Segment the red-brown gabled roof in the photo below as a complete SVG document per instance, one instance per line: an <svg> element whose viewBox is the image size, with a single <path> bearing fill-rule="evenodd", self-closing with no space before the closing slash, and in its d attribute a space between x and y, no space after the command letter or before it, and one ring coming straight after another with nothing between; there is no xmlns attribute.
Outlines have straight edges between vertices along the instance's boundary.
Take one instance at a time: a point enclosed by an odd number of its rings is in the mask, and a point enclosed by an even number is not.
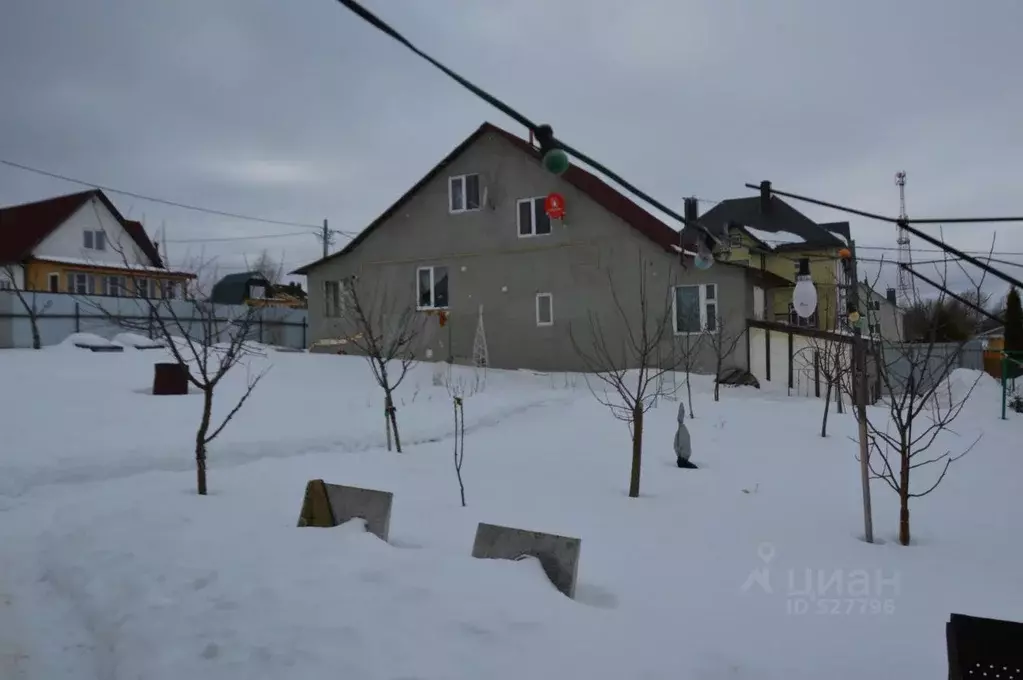
<svg viewBox="0 0 1023 680"><path fill-rule="evenodd" d="M0 209L0 263L11 263L20 262L30 257L36 247L93 197L98 198L119 222L151 262L153 266L164 267L157 250L140 222L125 219L100 189L86 191Z"/></svg>
<svg viewBox="0 0 1023 680"><path fill-rule="evenodd" d="M657 218L630 199L593 174L574 164L562 175L562 179L578 189L606 210L615 215L655 243L671 253L679 243L679 232ZM409 200L458 156L486 133L494 133L508 141L525 153L539 161L540 153L527 141L490 123L486 122L445 157L398 200L338 252L308 264L294 271L293 275L303 275L313 268L330 259L350 253L372 232L394 214Z"/></svg>

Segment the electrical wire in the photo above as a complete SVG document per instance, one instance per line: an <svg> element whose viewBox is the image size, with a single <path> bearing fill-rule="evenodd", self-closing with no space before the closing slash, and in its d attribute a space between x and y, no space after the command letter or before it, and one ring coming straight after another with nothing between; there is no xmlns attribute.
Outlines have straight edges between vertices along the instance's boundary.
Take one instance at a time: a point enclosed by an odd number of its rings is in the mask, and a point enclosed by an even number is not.
<svg viewBox="0 0 1023 680"><path fill-rule="evenodd" d="M284 226L291 226L322 230L322 225L271 219L203 207L125 190L90 182L18 163L4 159L0 159L0 164L17 169L101 190L110 193L127 196L138 199L198 212L247 221Z"/></svg>
<svg viewBox="0 0 1023 680"><path fill-rule="evenodd" d="M228 242L270 239L301 236L306 237L311 235L316 236L319 235L311 232L291 232L285 233L231 237L196 238L194 239L167 239L163 243L175 244L207 243Z"/></svg>
<svg viewBox="0 0 1023 680"><path fill-rule="evenodd" d="M457 82L475 95L536 134L541 131L542 127L502 101L469 81L418 48L392 27L354 0L337 0L337 2L374 27L398 42ZM585 154L552 136L551 141L554 146L575 157L593 168L652 206L686 226L689 226L685 218L642 191L608 168ZM702 225L692 224L716 243L721 240Z"/></svg>

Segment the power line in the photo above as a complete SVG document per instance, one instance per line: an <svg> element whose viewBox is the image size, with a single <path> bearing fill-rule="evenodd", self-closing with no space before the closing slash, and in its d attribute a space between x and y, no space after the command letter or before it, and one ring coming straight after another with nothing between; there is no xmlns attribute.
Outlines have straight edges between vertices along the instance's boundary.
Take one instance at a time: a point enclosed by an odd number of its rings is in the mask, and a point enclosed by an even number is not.
<svg viewBox="0 0 1023 680"><path fill-rule="evenodd" d="M388 24L354 0L336 0L343 6L374 27L406 47L415 54L432 65L481 99L531 131L539 139L546 137L553 146L580 160L650 205L686 226L691 226L703 232L706 236L716 242L718 238L696 220L692 226L685 218L633 185L616 173L578 150L553 137L550 126L546 125L539 125L491 94L467 80L418 48Z"/></svg>
<svg viewBox="0 0 1023 680"><path fill-rule="evenodd" d="M17 169L105 191L110 193L122 195L184 209L247 221L286 226L320 229L318 225L296 222L270 219L198 206L114 188L25 165L4 159L0 159L1 164Z"/></svg>
<svg viewBox="0 0 1023 680"><path fill-rule="evenodd" d="M290 232L276 234L230 237L222 237L187 239L167 239L163 243L176 244L205 243L226 242L243 241L280 238L301 236L306 237L312 235L316 235L309 232Z"/></svg>

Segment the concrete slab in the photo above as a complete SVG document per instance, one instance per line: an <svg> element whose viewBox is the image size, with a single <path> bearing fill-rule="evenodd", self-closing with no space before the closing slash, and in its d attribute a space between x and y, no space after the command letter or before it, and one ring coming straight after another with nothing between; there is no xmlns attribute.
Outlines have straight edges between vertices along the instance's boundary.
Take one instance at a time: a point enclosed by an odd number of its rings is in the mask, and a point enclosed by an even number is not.
<svg viewBox="0 0 1023 680"><path fill-rule="evenodd" d="M535 557L539 560L547 576L557 589L569 597L574 599L581 547L581 539L484 523L479 523L472 550L472 556L476 558L509 559L513 560L528 556Z"/></svg>

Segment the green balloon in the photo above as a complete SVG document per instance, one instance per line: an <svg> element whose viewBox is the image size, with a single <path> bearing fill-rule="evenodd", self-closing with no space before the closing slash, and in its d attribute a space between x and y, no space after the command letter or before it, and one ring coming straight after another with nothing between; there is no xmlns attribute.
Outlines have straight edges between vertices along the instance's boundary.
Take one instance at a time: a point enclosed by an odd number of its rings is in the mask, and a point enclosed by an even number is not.
<svg viewBox="0 0 1023 680"><path fill-rule="evenodd" d="M543 166L547 171L557 175L561 175L569 169L570 165L568 154L561 149L553 149L544 154L542 162Z"/></svg>

